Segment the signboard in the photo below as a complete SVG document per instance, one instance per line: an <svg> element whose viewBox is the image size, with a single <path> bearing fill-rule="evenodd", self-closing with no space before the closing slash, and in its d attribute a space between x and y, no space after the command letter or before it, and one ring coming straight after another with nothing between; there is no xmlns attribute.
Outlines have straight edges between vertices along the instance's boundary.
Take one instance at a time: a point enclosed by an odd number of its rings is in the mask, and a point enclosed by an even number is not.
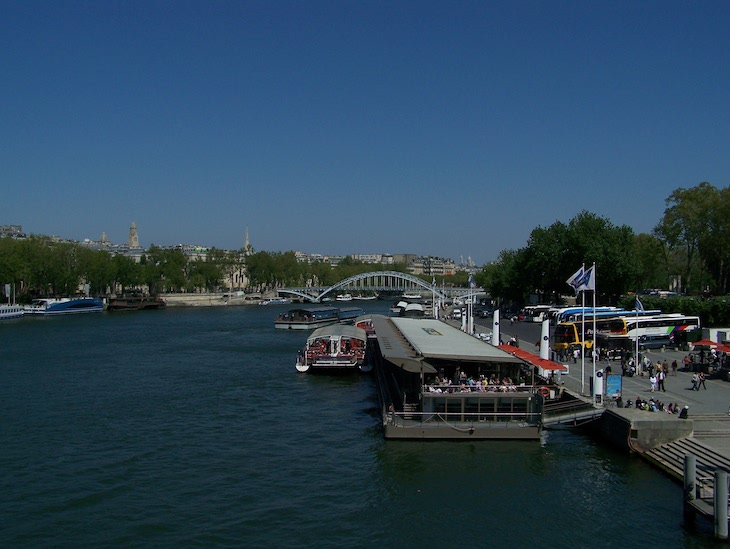
<svg viewBox="0 0 730 549"><path fill-rule="evenodd" d="M622 393L622 376L619 374L612 374L606 377L606 397L616 399L620 397Z"/></svg>

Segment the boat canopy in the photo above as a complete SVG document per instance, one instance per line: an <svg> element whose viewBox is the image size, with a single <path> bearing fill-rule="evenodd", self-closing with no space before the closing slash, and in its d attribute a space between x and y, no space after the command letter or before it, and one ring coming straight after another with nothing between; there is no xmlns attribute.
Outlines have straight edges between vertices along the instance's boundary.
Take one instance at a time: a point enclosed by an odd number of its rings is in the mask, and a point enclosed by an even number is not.
<svg viewBox="0 0 730 549"><path fill-rule="evenodd" d="M367 340L367 334L364 329L351 325L333 324L335 325L326 326L315 329L309 337L307 341L313 341L319 338L346 337L358 339L365 341Z"/></svg>
<svg viewBox="0 0 730 549"><path fill-rule="evenodd" d="M548 359L544 359L530 352L508 344L498 345L498 348L503 350L508 353L520 358L529 363L545 370L560 371L564 371L569 369L563 365Z"/></svg>
<svg viewBox="0 0 730 549"><path fill-rule="evenodd" d="M429 318L405 318L399 317L390 319L400 333L410 346L426 359L437 359L451 361L482 363L511 363L518 364L523 363L520 359L498 348L441 321ZM376 326L376 334L380 337L379 326Z"/></svg>

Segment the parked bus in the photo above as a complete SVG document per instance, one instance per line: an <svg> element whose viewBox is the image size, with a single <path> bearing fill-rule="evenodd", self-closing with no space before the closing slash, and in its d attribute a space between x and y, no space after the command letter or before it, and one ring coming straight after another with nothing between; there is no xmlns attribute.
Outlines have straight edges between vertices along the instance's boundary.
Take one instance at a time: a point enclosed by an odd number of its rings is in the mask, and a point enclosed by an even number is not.
<svg viewBox="0 0 730 549"><path fill-rule="evenodd" d="M523 308L520 312L521 320L529 322L541 322L548 318L548 314L553 305L531 305Z"/></svg>
<svg viewBox="0 0 730 549"><path fill-rule="evenodd" d="M612 334L624 335L634 342L638 341L640 348L659 348L663 346L675 346L675 338L679 335L686 336L686 333L700 328L700 320L698 316L689 316L677 313L642 317L628 316L610 320L607 331Z"/></svg>
<svg viewBox="0 0 730 549"><path fill-rule="evenodd" d="M620 309L613 311L600 311L595 313L596 320L609 318L637 316L641 317L652 316L657 316L662 314L662 310L647 310L638 312ZM587 323L591 323L594 316L594 312L586 312L584 316L581 312L577 312L565 315L564 316L564 322L579 322L585 317Z"/></svg>
<svg viewBox="0 0 730 549"><path fill-rule="evenodd" d="M597 314L605 312L612 313L614 317L622 314L626 314L630 312L616 307L605 306L595 307L597 308L590 307L572 306L558 309L552 309L551 314L551 319L556 323L571 321L571 316L584 314L587 316L592 316L594 309Z"/></svg>
<svg viewBox="0 0 730 549"><path fill-rule="evenodd" d="M701 328L699 317L680 314L679 313L643 316L627 315L617 317L596 319L595 326L597 334L603 333L618 336L623 336L635 343L638 337L639 348L659 348L663 346L673 346L677 344L677 336L681 334L681 339L686 340L686 332ZM552 348L556 351L564 351L576 347L593 348L593 330L594 324L592 318L587 318L583 329L580 321L559 323L554 331ZM581 341L582 331L585 336L585 341Z"/></svg>

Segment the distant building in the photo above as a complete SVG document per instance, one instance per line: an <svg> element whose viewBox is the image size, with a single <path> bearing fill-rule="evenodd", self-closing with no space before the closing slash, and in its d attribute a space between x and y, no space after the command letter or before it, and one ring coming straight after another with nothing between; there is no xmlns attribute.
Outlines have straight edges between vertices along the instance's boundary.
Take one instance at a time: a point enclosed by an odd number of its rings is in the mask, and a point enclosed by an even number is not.
<svg viewBox="0 0 730 549"><path fill-rule="evenodd" d="M140 247L138 234L136 224L135 222L132 222L130 226L128 240L126 245L130 248L138 248Z"/></svg>
<svg viewBox="0 0 730 549"><path fill-rule="evenodd" d="M23 229L21 225L2 225L0 228L0 237L20 238L24 238L27 236L23 233Z"/></svg>

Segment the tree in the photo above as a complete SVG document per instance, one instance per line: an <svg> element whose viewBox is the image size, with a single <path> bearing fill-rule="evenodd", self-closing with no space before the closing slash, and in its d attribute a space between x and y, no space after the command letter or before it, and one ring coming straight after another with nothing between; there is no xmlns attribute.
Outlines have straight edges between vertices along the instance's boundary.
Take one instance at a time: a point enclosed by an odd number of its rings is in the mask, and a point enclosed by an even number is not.
<svg viewBox="0 0 730 549"><path fill-rule="evenodd" d="M693 268L699 259L697 255L701 241L707 237L708 231L708 218L707 213L719 199L719 194L716 188L707 182L702 182L697 186L689 189L681 188L676 189L665 201L667 206L662 219L654 229L654 234L660 239L665 242L670 249L682 249L684 257L684 266L682 274L686 289L692 288ZM701 265L698 265L699 269L701 277Z"/></svg>

